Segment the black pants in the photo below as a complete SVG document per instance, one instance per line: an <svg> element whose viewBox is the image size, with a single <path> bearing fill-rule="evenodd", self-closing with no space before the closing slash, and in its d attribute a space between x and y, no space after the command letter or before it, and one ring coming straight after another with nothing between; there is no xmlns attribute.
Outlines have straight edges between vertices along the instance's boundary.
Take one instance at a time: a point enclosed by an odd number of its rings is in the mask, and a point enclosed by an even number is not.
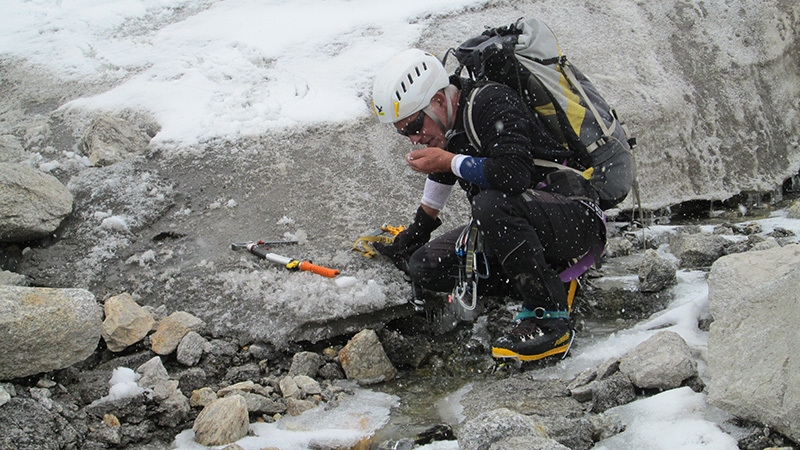
<svg viewBox="0 0 800 450"><path fill-rule="evenodd" d="M605 238L605 229L601 218L590 208L582 203L557 194L535 190L529 190L518 196L508 196L496 190L485 190L473 197L471 204L473 217L478 224L490 264L490 277L479 282L479 295L503 295L516 293L526 309L533 311L538 308L555 311L566 311L567 292L558 276L558 271L568 266L571 260L578 258L602 244ZM464 227L460 227L437 237L411 255L409 269L412 279L420 287L437 292L449 292L454 288L458 275L459 258L455 255L455 243Z"/></svg>

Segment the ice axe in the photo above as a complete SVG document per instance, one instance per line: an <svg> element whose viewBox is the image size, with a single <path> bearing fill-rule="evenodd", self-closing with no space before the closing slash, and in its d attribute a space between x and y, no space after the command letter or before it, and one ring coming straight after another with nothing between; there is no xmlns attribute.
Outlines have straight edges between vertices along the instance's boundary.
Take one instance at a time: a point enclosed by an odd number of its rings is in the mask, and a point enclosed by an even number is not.
<svg viewBox="0 0 800 450"><path fill-rule="evenodd" d="M245 249L258 257L266 260L284 265L287 269L296 270L307 271L331 278L336 277L340 272L339 270L316 265L308 261L304 261L295 259L269 252L267 245L278 244L296 244L298 241L255 241L257 242L237 243L231 243L231 250L238 250Z"/></svg>

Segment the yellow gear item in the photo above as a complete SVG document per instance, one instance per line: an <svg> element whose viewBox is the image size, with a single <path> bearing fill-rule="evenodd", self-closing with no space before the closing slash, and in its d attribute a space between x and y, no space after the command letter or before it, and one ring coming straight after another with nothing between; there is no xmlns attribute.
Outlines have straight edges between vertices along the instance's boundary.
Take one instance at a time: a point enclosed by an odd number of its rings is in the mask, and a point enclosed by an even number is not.
<svg viewBox="0 0 800 450"><path fill-rule="evenodd" d="M384 245L391 245L396 235L405 230L406 226L392 226L385 223L380 229L371 234L359 237L354 243L353 250L360 253L364 256L370 258L374 257L377 253L372 246L371 243L378 242Z"/></svg>

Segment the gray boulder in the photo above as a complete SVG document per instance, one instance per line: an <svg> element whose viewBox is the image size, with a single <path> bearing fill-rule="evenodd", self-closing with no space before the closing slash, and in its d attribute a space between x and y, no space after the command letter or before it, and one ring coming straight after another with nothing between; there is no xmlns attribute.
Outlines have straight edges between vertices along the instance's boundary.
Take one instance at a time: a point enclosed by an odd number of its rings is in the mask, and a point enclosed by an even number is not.
<svg viewBox="0 0 800 450"><path fill-rule="evenodd" d="M102 311L93 294L88 291L79 289L59 289L0 286L0 353L3 357L3 362L0 366L0 379L11 379L64 368L84 360L94 352L100 339L102 326Z"/></svg>
<svg viewBox="0 0 800 450"><path fill-rule="evenodd" d="M797 353L798 341L796 329L800 319L800 245L793 244L783 247L731 255L719 259L712 267L709 276L709 306L714 319L709 332L708 349L709 403L727 411L738 417L762 423L796 441L800 440L800 367L800 358Z"/></svg>
<svg viewBox="0 0 800 450"><path fill-rule="evenodd" d="M562 450L568 448L548 438L543 426L536 422L533 418L506 408L500 408L488 411L465 423L458 434L459 448L463 450L502 449L507 450L518 450L535 448L542 449Z"/></svg>
<svg viewBox="0 0 800 450"><path fill-rule="evenodd" d="M697 371L696 362L689 347L680 335L671 331L661 331L637 346L620 360L619 370L630 378L634 385L642 389L659 389L666 390L681 386L683 381L696 375Z"/></svg>
<svg viewBox="0 0 800 450"><path fill-rule="evenodd" d="M48 235L57 229L63 219L72 212L73 195L53 176L23 164L0 163L0 242L20 242L39 239Z"/></svg>
<svg viewBox="0 0 800 450"><path fill-rule="evenodd" d="M710 266L713 262L724 254L726 245L730 242L723 237L716 235L712 235L701 233L679 233L671 237L669 242L671 253L679 258L681 267L688 268L700 268Z"/></svg>
<svg viewBox="0 0 800 450"><path fill-rule="evenodd" d="M670 261L659 256L655 250L650 249L645 252L644 257L639 267L638 273L639 281L639 290L642 292L659 292L677 283L676 266Z"/></svg>

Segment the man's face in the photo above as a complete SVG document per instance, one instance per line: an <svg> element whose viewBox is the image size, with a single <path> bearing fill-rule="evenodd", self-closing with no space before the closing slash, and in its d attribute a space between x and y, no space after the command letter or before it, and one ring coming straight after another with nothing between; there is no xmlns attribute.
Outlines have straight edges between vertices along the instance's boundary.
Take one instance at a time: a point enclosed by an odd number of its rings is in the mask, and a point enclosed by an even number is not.
<svg viewBox="0 0 800 450"><path fill-rule="evenodd" d="M436 122L433 121L424 110L398 121L394 125L399 133L409 138L414 145L423 145L427 147L436 147L443 148L446 144L446 140L443 132ZM427 109L441 119L439 112L441 106L436 95Z"/></svg>

